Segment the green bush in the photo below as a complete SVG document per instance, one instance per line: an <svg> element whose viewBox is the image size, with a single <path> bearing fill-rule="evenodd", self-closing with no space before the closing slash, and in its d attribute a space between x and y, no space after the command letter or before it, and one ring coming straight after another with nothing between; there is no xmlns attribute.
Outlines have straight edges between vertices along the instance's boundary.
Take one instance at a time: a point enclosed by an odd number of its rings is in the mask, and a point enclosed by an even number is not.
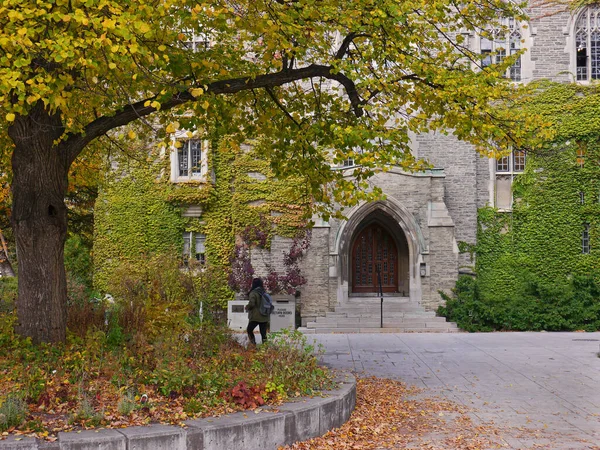
<svg viewBox="0 0 600 450"><path fill-rule="evenodd" d="M463 330L472 332L479 331L574 331L578 330L593 331L600 330L600 288L592 275L571 277L568 283L563 284L557 283L553 284L534 279L531 275L523 274L523 278L516 293L494 300L483 298L477 280L470 277L462 277L457 281L453 298L441 293L446 303L438 309L438 314L456 323Z"/></svg>

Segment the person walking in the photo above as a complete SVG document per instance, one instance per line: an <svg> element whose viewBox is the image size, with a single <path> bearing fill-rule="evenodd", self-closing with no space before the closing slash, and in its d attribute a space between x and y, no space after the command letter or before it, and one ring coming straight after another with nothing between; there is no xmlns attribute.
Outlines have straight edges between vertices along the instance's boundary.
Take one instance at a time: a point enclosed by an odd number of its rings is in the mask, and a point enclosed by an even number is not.
<svg viewBox="0 0 600 450"><path fill-rule="evenodd" d="M249 301L246 307L248 314L249 322L247 328L247 333L251 344L256 345L254 333L256 326L259 326L262 342L265 343L267 339L267 329L269 321L269 315L265 315L261 314L260 307L262 299L262 296L265 292L262 279L260 278L254 278L252 281L252 285L249 294Z"/></svg>

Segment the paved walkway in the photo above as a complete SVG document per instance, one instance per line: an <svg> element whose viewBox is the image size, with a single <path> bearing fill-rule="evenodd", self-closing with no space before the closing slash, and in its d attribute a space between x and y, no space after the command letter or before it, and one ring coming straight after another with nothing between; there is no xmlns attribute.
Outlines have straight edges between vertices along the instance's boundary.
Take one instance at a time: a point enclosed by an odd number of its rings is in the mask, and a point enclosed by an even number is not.
<svg viewBox="0 0 600 450"><path fill-rule="evenodd" d="M398 379L425 389L425 395L440 395L472 409L472 416L477 423L492 423L501 430L505 447L517 449L542 448L553 449L600 449L600 332L594 333L549 333L415 334L334 334L309 336L325 346L324 362L334 368L349 369L361 374Z"/></svg>

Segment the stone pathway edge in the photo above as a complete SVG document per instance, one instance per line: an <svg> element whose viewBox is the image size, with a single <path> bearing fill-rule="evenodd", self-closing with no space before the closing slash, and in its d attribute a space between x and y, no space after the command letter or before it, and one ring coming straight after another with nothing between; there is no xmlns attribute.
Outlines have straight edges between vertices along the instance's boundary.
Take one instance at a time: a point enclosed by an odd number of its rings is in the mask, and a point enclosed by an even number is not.
<svg viewBox="0 0 600 450"><path fill-rule="evenodd" d="M49 442L31 438L18 439L12 436L0 441L0 450L246 450L250 448L275 449L281 446L323 435L331 429L339 427L348 420L356 404L356 378L348 372L342 372L336 378L340 388L324 392L323 396L300 398L284 404L275 409L266 408L257 413L253 411L239 412L219 417L185 421L186 427L163 425L154 425L116 429L105 429L77 432L59 433L57 442Z"/></svg>

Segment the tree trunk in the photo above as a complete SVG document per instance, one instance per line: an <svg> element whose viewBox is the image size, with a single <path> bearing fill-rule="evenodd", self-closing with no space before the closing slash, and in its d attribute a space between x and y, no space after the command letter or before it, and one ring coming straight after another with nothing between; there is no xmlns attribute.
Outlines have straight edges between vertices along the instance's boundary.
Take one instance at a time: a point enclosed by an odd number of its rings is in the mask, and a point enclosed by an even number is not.
<svg viewBox="0 0 600 450"><path fill-rule="evenodd" d="M30 337L34 343L45 342L63 342L66 336L66 315L67 295L64 262L64 244L67 232L67 211L64 199L67 188L68 168L70 164L67 150L54 142L62 135L63 130L59 114L50 115L40 103L26 116L19 117L9 128L9 134L15 144L12 160L13 177L12 188L13 205L11 220L16 243L19 279L18 287L17 312L18 321L16 330L21 336Z"/></svg>

